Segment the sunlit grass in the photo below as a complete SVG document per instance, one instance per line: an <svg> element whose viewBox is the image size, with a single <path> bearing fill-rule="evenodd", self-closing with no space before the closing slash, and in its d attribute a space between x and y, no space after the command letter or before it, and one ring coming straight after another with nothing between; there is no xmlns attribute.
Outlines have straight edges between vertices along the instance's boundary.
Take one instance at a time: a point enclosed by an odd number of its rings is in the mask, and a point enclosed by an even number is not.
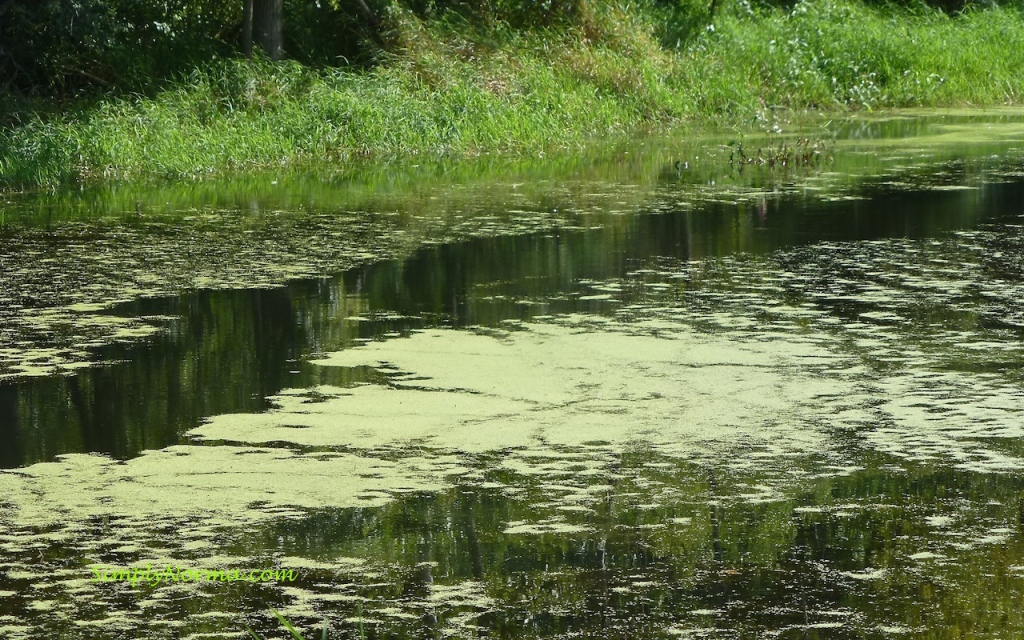
<svg viewBox="0 0 1024 640"><path fill-rule="evenodd" d="M466 26L426 26L407 17L404 41L383 64L371 70L311 69L292 63L220 61L179 80L174 87L150 98L118 97L56 117L27 117L0 133L0 188L51 187L84 180L148 177L191 178L240 170L323 163L344 164L357 157L538 152L547 148L583 145L589 138L680 125L765 125L787 110L819 109L833 111L913 106L991 105L1021 102L1024 92L1024 16L1013 8L978 10L954 17L929 9L870 8L851 0L809 0L788 11L754 7L744 1L728 5L713 19L698 10L667 15L635 11L610 14L586 28L523 32L497 29L481 34Z"/></svg>

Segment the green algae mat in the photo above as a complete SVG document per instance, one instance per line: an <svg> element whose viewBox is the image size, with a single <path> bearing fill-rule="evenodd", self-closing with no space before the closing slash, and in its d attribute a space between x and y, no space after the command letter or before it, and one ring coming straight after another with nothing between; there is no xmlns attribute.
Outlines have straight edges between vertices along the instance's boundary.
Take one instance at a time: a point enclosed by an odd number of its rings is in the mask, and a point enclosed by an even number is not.
<svg viewBox="0 0 1024 640"><path fill-rule="evenodd" d="M362 168L348 173L260 176L233 183L128 185L13 199L3 206L0 244L0 638L206 638L287 637L272 608L310 637L422 638L1011 638L1024 628L1024 114L997 112L902 113L803 124L798 130L618 141L570 156ZM813 143L821 157L782 166L756 160Z"/></svg>

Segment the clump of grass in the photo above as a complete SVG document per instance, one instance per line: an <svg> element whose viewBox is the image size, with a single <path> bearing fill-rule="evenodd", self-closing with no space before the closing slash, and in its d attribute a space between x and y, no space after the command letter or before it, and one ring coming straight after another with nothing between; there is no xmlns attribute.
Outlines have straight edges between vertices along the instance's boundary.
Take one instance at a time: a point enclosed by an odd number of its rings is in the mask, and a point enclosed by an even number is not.
<svg viewBox="0 0 1024 640"><path fill-rule="evenodd" d="M146 177L191 178L234 171L320 163L345 163L356 157L391 157L421 154L535 153L551 146L575 147L594 137L679 125L766 125L788 110L838 110L1019 103L1024 97L1024 14L1013 8L974 10L955 16L925 8L868 7L857 0L803 0L788 10L751 4L746 0L724 3L712 22L703 2L680 0L668 14L655 2L624 10L615 3L581 2L575 18L547 28L514 29L499 20L489 25L451 18L428 23L409 13L395 13L391 49L382 64L370 69L316 69L289 62L222 60L184 76L153 97L114 97L55 116L24 116L0 132L0 188L54 187L80 181Z"/></svg>
<svg viewBox="0 0 1024 640"><path fill-rule="evenodd" d="M834 162L834 141L829 142L821 138L801 137L791 143L777 136L769 136L763 145L759 146L756 153L746 150L742 142L731 141L728 146L733 147L729 157L729 165L735 169L741 169L746 165L766 166L770 169L778 168L814 168Z"/></svg>

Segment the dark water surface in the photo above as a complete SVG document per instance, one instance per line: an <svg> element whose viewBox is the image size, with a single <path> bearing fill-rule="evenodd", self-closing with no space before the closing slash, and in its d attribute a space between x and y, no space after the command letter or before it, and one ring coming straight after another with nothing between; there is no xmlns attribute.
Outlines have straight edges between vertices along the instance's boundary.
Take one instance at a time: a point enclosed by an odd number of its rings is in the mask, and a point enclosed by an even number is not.
<svg viewBox="0 0 1024 640"><path fill-rule="evenodd" d="M494 159L463 165L395 166L349 174L256 177L243 183L116 188L10 201L0 219L0 469L0 638L240 638L247 622L268 638L285 636L267 609L276 607L313 638L326 618L333 639L364 637L823 638L1015 638L1024 631L1024 115L1001 112L863 119L806 128L799 136L821 143L822 157L789 169L735 164L736 139L656 140L534 161ZM295 582L131 584L91 581L94 566L292 569ZM750 133L741 142L750 155L783 139Z"/></svg>

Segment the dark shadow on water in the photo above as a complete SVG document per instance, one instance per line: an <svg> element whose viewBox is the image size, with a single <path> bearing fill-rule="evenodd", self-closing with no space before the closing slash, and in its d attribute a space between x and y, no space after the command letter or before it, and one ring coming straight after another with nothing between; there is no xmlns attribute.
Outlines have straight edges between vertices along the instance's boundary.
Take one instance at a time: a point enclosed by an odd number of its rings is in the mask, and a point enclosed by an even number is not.
<svg viewBox="0 0 1024 640"><path fill-rule="evenodd" d="M362 340L403 333L426 326L496 326L505 321L557 313L608 313L608 301L580 299L581 281L618 280L656 256L703 261L742 253L757 256L788 247L891 238L928 238L987 222L1012 219L1024 212L1024 180L953 191L894 188L880 180L866 185L855 200L828 202L796 195L771 198L756 196L741 204L709 203L695 210L674 210L669 201L653 206L654 213L586 219L593 228L485 238L421 249L406 260L378 263L327 279L298 281L277 289L201 291L172 298L148 299L118 306L111 312L129 317L174 316L161 333L133 346L113 345L97 350L96 359L109 364L79 370L76 375L25 379L0 384L0 432L5 440L0 465L9 468L52 459L57 455L74 452L102 452L122 459L178 442L205 417L224 413L257 412L269 408L265 398L285 388L324 384L355 384L363 381L358 374L326 371L301 362L307 356L353 346Z"/></svg>

